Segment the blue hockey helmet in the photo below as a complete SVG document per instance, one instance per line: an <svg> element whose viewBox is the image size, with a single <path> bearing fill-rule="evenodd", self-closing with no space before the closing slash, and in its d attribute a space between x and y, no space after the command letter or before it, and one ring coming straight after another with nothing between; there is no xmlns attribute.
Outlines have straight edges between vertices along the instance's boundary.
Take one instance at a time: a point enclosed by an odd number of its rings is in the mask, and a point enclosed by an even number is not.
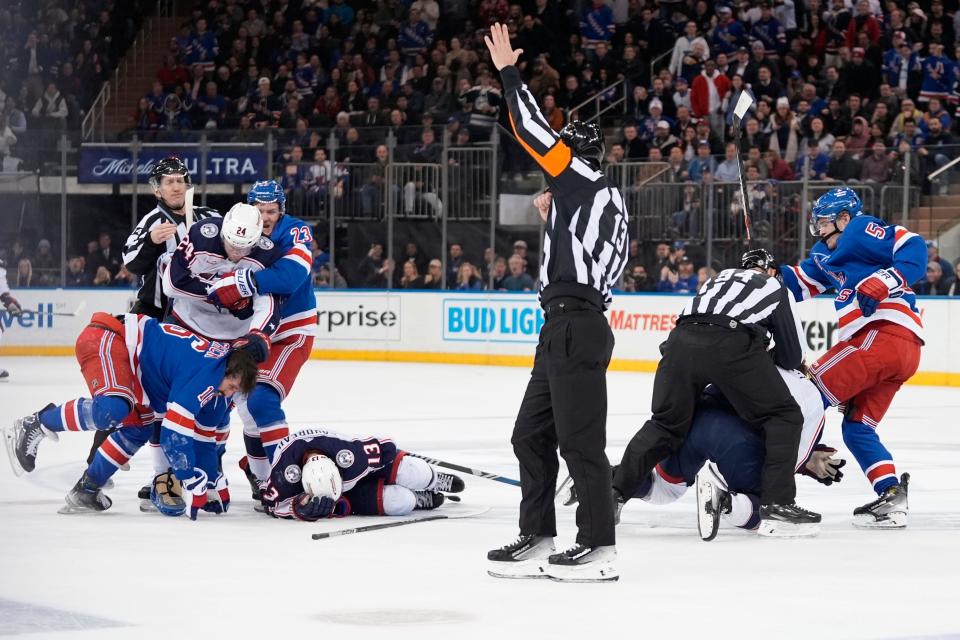
<svg viewBox="0 0 960 640"><path fill-rule="evenodd" d="M829 191L818 198L812 209L810 219L810 233L815 236L819 235L818 221L823 219L835 222L840 213L846 212L852 217L862 214L862 203L859 197L853 189L848 187L840 187Z"/></svg>
<svg viewBox="0 0 960 640"><path fill-rule="evenodd" d="M271 203L275 202L279 205L281 214L285 213L285 206L286 196L283 188L276 180L263 180L255 183L248 194L247 199L248 204L255 205L258 203Z"/></svg>

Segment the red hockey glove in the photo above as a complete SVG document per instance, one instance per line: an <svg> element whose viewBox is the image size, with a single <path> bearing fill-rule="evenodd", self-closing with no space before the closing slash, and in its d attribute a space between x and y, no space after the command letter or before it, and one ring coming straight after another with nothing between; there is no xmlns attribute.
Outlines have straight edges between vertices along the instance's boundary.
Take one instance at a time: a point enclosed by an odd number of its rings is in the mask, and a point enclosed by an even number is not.
<svg viewBox="0 0 960 640"><path fill-rule="evenodd" d="M898 297L902 296L907 287L903 276L894 268L878 270L858 283L856 287L857 302L864 317L869 317L877 310L879 303L888 298Z"/></svg>
<svg viewBox="0 0 960 640"><path fill-rule="evenodd" d="M13 296L8 293L0 294L0 301L4 306L7 312L12 316L18 316L22 315L22 308L20 304Z"/></svg>
<svg viewBox="0 0 960 640"><path fill-rule="evenodd" d="M216 305L232 309L244 299L253 297L257 292L253 272L248 269L238 269L237 271L224 274L218 281L214 283L208 291L207 300Z"/></svg>

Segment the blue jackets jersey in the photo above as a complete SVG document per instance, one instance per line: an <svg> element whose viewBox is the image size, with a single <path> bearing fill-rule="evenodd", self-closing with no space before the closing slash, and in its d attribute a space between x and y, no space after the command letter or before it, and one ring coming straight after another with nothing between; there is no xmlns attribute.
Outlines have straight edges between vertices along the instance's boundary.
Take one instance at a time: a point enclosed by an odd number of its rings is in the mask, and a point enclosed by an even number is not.
<svg viewBox="0 0 960 640"><path fill-rule="evenodd" d="M839 336L841 340L848 340L871 322L887 321L906 327L922 340L922 319L916 305L916 295L908 287L902 295L882 301L874 314L867 318L862 316L855 292L857 284L878 270L892 267L898 270L906 283L915 282L925 275L927 260L926 246L923 238L898 225L889 225L880 219L864 214L853 217L839 238L836 249L831 251L823 241L818 241L811 250L809 257L798 265L781 267L784 283L798 301L811 298L830 289L837 291L835 305L839 320Z"/></svg>
<svg viewBox="0 0 960 640"><path fill-rule="evenodd" d="M923 74L921 88L919 96L920 100L928 100L932 97L947 98L952 94L957 81L954 69L955 63L945 56L928 56L923 60L922 67Z"/></svg>
<svg viewBox="0 0 960 640"><path fill-rule="evenodd" d="M217 392L225 373L229 345L222 342L210 342L177 325L162 323L145 316L127 314L125 318L125 342L132 361L132 367L142 387L141 403L149 406L161 422L161 444L177 477L183 479L193 477L195 466L203 469L212 480L217 476L217 431L224 429L229 422L230 400Z"/></svg>
<svg viewBox="0 0 960 640"><path fill-rule="evenodd" d="M208 288L222 276L242 268L259 272L274 264L284 256L285 250L266 237L261 237L248 255L235 263L228 260L221 236L222 218L210 218L192 226L188 234L171 256L169 264L163 273L163 290L172 303L171 311L177 322L206 338L218 340L234 340L256 329L270 335L278 328L280 315L280 302L273 296L265 294L253 296L251 313L239 316L207 302Z"/></svg>
<svg viewBox="0 0 960 640"><path fill-rule="evenodd" d="M344 495L364 479L381 477L391 481L399 458L396 446L392 441L373 438L361 439L350 439L335 433L319 429L306 429L290 435L280 441L274 453L269 478L262 492L262 500L268 512L276 517L293 518L293 502L303 491L301 480L301 468L309 452L318 452L328 457L336 463L341 473Z"/></svg>
<svg viewBox="0 0 960 640"><path fill-rule="evenodd" d="M283 256L268 269L257 273L255 277L258 292L262 294L272 294L284 297L280 309L280 324L273 336L274 342L295 334L313 335L316 322L316 301L311 282L312 255L310 249L312 234L310 226L298 218L285 214L279 220L269 238L282 249Z"/></svg>

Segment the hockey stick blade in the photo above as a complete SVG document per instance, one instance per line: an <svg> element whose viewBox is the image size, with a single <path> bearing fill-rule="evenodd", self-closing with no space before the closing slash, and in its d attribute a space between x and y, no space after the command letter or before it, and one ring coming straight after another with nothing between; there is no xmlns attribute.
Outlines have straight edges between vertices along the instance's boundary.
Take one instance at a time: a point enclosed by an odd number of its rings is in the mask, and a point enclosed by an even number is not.
<svg viewBox="0 0 960 640"><path fill-rule="evenodd" d="M454 519L459 519L477 516L484 514L492 509L489 507L483 507L472 511L459 513L441 514L393 522L383 523L327 532L311 534L311 539L316 540L325 539L355 534L386 529L432 521Z"/></svg>
<svg viewBox="0 0 960 640"><path fill-rule="evenodd" d="M471 475L519 487L521 483L517 480L488 472L467 467L447 462L420 454L407 452L406 455L421 459L433 465L457 471Z"/></svg>

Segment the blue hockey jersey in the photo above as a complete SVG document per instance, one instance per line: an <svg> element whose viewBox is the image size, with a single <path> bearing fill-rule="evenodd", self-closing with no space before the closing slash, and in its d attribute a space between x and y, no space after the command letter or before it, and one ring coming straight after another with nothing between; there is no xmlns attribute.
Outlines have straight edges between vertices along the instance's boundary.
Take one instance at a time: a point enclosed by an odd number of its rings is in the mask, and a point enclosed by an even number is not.
<svg viewBox="0 0 960 640"><path fill-rule="evenodd" d="M945 100L953 93L957 80L954 69L956 64L945 56L929 56L923 59L922 66L923 77L919 97L921 101L928 100L934 96Z"/></svg>
<svg viewBox="0 0 960 640"><path fill-rule="evenodd" d="M162 278L164 293L172 302L171 312L178 323L207 338L218 340L234 340L256 329L270 336L279 326L280 301L269 294L255 295L252 301L252 311L249 316L238 317L226 309L220 308L208 302L207 297L210 286L225 274L244 268L259 272L275 263L284 256L284 250L267 237L261 237L248 255L235 263L228 260L221 236L222 218L212 218L195 224L172 255L168 266L164 269Z"/></svg>
<svg viewBox="0 0 960 640"><path fill-rule="evenodd" d="M285 213L280 219L269 237L283 252L283 256L267 269L255 274L258 293L263 294L272 294L284 297L280 309L280 325L272 337L274 342L295 334L314 335L314 328L317 322L316 301L311 282L312 254L310 248L313 239L310 226L297 218Z"/></svg>
<svg viewBox="0 0 960 640"><path fill-rule="evenodd" d="M328 457L336 463L341 473L343 485L342 491L345 495L363 479L382 477L389 482L393 481L399 459L397 447L391 440L374 438L351 439L336 433L320 429L306 429L290 435L280 441L274 453L270 474L262 492L262 501L269 514L283 518L294 518L293 502L303 491L301 480L301 468L309 452L318 452Z"/></svg>
<svg viewBox="0 0 960 640"><path fill-rule="evenodd" d="M125 317L125 341L134 371L139 382L137 390L139 403L150 407L161 422L161 444L175 475L182 480L194 476L194 467L202 468L211 479L217 477L217 431L223 431L229 422L230 399L222 397L218 390L224 376L229 348L227 343L206 341L183 327L159 322L146 316L127 313Z"/></svg>
<svg viewBox="0 0 960 640"><path fill-rule="evenodd" d="M809 299L832 288L837 292L835 304L839 320L839 338L846 341L871 322L887 321L906 327L922 340L922 320L917 306L915 294L908 286L903 294L882 301L874 314L864 318L856 298L856 286L877 270L893 267L901 273L906 283L913 283L925 276L927 257L925 242L922 237L898 225L889 225L879 218L862 214L852 218L840 237L833 252L820 240L812 247L809 257L796 266L781 266L784 283L798 301Z"/></svg>

